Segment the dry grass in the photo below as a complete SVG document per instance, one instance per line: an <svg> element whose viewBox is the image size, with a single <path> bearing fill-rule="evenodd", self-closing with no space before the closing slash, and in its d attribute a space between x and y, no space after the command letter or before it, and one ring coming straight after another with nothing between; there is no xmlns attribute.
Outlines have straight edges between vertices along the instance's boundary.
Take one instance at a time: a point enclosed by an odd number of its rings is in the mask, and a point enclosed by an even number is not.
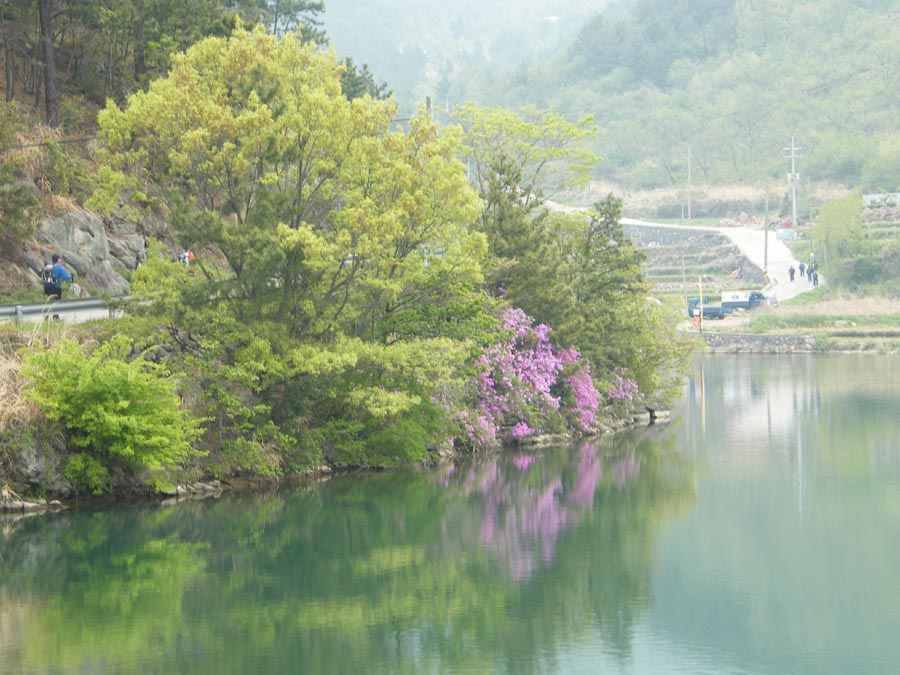
<svg viewBox="0 0 900 675"><path fill-rule="evenodd" d="M29 405L22 397L21 392L23 378L20 373L22 358L8 345L1 345L0 350L0 428L4 428L28 415Z"/></svg>
<svg viewBox="0 0 900 675"><path fill-rule="evenodd" d="M838 297L824 299L811 305L787 305L779 308L780 313L802 315L874 317L880 317L900 314L900 299L866 296L843 295Z"/></svg>
<svg viewBox="0 0 900 675"><path fill-rule="evenodd" d="M566 196L574 202L592 202L611 193L624 199L626 213L637 212L652 212L661 206L683 202L686 198L686 186L677 186L643 190L629 190L623 185L610 181L591 180L590 187ZM700 204L706 201L740 204L760 204L759 213L751 214L762 218L766 192L764 185L711 185L693 184L691 194L695 203ZM809 198L813 203L822 204L844 196L849 192L846 187L821 181L809 186ZM771 197L778 191L769 186L770 210L774 213L778 209Z"/></svg>
<svg viewBox="0 0 900 675"><path fill-rule="evenodd" d="M0 336L0 430L12 427L22 427L32 422L40 416L40 411L37 405L27 400L23 394L25 378L21 371L25 361L22 355L23 349L30 349L40 345L51 344L68 332L65 325L58 322L51 322L38 325L29 332L19 331L4 331Z"/></svg>
<svg viewBox="0 0 900 675"><path fill-rule="evenodd" d="M615 183L606 181L591 181L590 192L594 197L603 196L611 192L623 198L628 208L639 209L654 209L661 205L676 202L684 198L685 188L668 187L645 190L630 191ZM709 199L726 202L744 202L756 200L764 200L765 194L762 187L738 185L710 186L695 185L692 189L692 198L698 201Z"/></svg>

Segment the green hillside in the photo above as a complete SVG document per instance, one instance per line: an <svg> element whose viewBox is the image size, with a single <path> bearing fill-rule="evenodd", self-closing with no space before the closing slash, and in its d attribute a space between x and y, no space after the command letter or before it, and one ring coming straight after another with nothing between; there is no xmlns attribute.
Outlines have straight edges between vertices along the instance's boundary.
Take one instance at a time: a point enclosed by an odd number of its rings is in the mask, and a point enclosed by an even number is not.
<svg viewBox="0 0 900 675"><path fill-rule="evenodd" d="M689 151L693 182L711 184L784 185L791 164L782 156L793 135L802 149L798 170L802 186L827 181L868 191L891 192L900 188L900 7L898 0L835 0L784 3L779 0L638 0L629 12L610 17L599 15L582 27L577 37L547 60L534 61L511 72L488 70L443 79L436 100L465 100L516 107L527 103L546 107L574 119L592 113L601 130L594 151L604 157L596 177L614 180L630 189L687 185Z"/></svg>

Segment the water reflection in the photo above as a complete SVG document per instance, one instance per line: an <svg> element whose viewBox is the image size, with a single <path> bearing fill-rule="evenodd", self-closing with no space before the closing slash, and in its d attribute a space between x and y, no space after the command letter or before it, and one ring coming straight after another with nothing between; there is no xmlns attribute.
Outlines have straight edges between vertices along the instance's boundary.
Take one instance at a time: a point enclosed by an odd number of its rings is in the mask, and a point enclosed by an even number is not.
<svg viewBox="0 0 900 675"><path fill-rule="evenodd" d="M654 630L697 652L711 653L713 645L720 668L753 673L896 673L900 653L892 636L900 627L897 566L900 562L900 440L900 358L881 355L718 357L706 359L696 371L684 404L683 444L706 470L691 516L664 537L655 575Z"/></svg>
<svg viewBox="0 0 900 675"><path fill-rule="evenodd" d="M183 504L173 509L143 508L91 513L72 513L19 522L9 528L3 542L0 581L0 671L5 672L428 672L463 669L524 673L545 670L573 634L601 630L612 653L626 654L649 594L649 568L662 515L691 502L690 469L674 451L672 432L663 431L539 452L476 459L439 472L392 473L365 479L336 480L317 489L226 497L216 502Z"/></svg>
<svg viewBox="0 0 900 675"><path fill-rule="evenodd" d="M448 468L338 479L314 488L228 496L215 501L0 520L0 673L471 673L696 673L894 674L900 661L900 573L900 357L710 357L689 384L675 424L565 448L478 458Z"/></svg>
<svg viewBox="0 0 900 675"><path fill-rule="evenodd" d="M536 455L522 454L478 459L467 464L449 466L434 479L448 494L459 493L469 498L471 509L479 511L478 540L504 567L512 580L521 582L532 578L538 568L552 563L558 538L563 531L578 526L580 515L593 509L595 493L606 475L620 490L639 476L641 463L632 446L614 453L607 450L603 457L598 442L582 442L574 453L548 452ZM571 478L564 485L563 476Z"/></svg>

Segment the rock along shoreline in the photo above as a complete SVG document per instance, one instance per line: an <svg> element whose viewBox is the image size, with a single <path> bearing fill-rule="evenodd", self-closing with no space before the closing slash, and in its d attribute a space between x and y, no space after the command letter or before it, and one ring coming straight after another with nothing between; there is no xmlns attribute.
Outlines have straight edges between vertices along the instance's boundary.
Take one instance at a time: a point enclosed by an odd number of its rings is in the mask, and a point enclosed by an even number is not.
<svg viewBox="0 0 900 675"><path fill-rule="evenodd" d="M180 484L163 493L136 492L130 496L118 497L103 496L61 500L57 499L24 499L8 488L0 489L0 516L25 517L61 511L86 505L101 505L118 506L136 503L154 503L164 507L187 501L217 498L228 492L274 489L289 486L306 486L330 480L335 475L361 475L375 471L383 471L391 469L354 468L340 471L324 465L304 472L275 477L251 476L202 481ZM670 422L670 411L633 410L629 415L604 426L595 433L585 437L597 437L641 427ZM533 449L573 442L572 436L561 434L542 434L517 439L513 442L499 443L489 449L489 453L504 451L512 448ZM462 453L435 453L431 464L463 457Z"/></svg>

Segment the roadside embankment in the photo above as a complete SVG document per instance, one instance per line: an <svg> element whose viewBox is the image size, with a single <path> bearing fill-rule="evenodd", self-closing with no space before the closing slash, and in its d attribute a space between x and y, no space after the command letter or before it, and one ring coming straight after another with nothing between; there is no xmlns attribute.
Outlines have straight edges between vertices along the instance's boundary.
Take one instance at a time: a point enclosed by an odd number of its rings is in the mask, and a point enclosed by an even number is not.
<svg viewBox="0 0 900 675"><path fill-rule="evenodd" d="M748 334L744 333L704 332L702 336L709 353L808 353L817 351L815 337L811 335Z"/></svg>

